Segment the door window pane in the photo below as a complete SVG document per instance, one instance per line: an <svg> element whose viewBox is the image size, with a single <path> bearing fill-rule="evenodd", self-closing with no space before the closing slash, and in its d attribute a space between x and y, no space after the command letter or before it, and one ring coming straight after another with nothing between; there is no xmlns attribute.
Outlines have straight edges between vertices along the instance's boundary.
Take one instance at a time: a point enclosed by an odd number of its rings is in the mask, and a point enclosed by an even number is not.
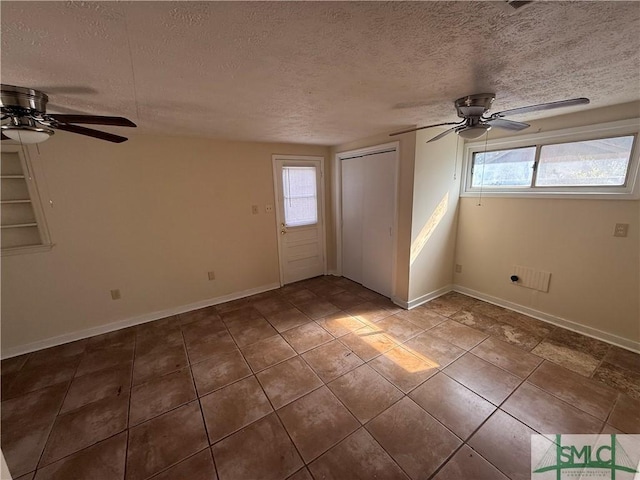
<svg viewBox="0 0 640 480"><path fill-rule="evenodd" d="M541 146L539 165L536 183L537 186L595 186L624 185L628 168L633 140L633 136L619 137Z"/></svg>
<svg viewBox="0 0 640 480"><path fill-rule="evenodd" d="M285 225L290 227L316 224L318 220L316 171L316 167L303 167L283 166L282 171L284 209Z"/></svg>
<svg viewBox="0 0 640 480"><path fill-rule="evenodd" d="M472 188L488 187L529 187L531 184L535 159L536 147L531 147L485 152L478 152L474 154L473 159Z"/></svg>

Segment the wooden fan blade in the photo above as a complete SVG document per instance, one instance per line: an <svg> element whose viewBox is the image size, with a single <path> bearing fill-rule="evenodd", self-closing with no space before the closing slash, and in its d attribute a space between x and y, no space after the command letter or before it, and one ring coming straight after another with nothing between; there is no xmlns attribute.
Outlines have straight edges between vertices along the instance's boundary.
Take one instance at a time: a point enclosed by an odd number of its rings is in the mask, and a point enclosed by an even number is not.
<svg viewBox="0 0 640 480"><path fill-rule="evenodd" d="M106 125L132 127L136 127L136 124L129 120L123 117L107 116L87 115L65 114L49 114L48 117L60 123L75 124L87 124Z"/></svg>
<svg viewBox="0 0 640 480"><path fill-rule="evenodd" d="M590 100L588 98L580 97L582 98L577 98L528 106L511 109L495 113L490 116L490 119L499 118L512 115L515 115L533 112L580 105L589 104Z"/></svg>
<svg viewBox="0 0 640 480"><path fill-rule="evenodd" d="M518 131L523 130L529 127L530 125L526 123L509 120L500 118L496 118L487 122L489 124L494 127L496 127L512 131Z"/></svg>
<svg viewBox="0 0 640 480"><path fill-rule="evenodd" d="M78 134L92 137L108 141L115 143L121 143L128 140L126 137L124 137L88 128L75 125L61 124L57 124L54 128Z"/></svg>
<svg viewBox="0 0 640 480"><path fill-rule="evenodd" d="M449 129L444 132L443 132L427 141L427 143L433 142L438 140L451 133L455 131L456 127Z"/></svg>
<svg viewBox="0 0 640 480"><path fill-rule="evenodd" d="M426 126L409 129L397 132L395 132L389 135L390 136L394 136L402 134L420 130L435 127L449 125L460 125L465 122L464 121L460 122L449 122L437 124Z"/></svg>

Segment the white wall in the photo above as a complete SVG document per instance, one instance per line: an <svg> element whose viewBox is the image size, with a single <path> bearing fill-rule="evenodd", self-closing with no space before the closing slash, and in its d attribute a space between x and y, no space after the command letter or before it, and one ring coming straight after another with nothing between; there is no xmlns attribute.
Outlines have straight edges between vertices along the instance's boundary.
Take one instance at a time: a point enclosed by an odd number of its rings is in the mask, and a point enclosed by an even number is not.
<svg viewBox="0 0 640 480"><path fill-rule="evenodd" d="M461 198L455 261L463 266L463 273L454 275L454 284L493 298L540 312L549 319L572 322L575 328L631 347L640 348L640 235L640 201L525 198L492 198L485 195L478 207L478 198ZM532 130L542 131L640 117L640 102L532 122ZM512 265L529 266L552 273L549 293L543 293L512 285L509 280ZM612 237L615 223L630 224L628 238Z"/></svg>
<svg viewBox="0 0 640 480"><path fill-rule="evenodd" d="M314 146L223 142L199 138L135 135L126 143L118 145L61 132L39 146L40 154L31 146L30 152L54 246L50 252L2 257L2 346L5 352L39 341L251 289L273 286L279 282L275 213L265 213L265 205L274 203L271 157L274 153L328 156L328 148ZM111 300L110 289L121 290L121 300ZM251 204L259 205L261 214L251 215ZM208 270L215 270L216 280L208 281ZM46 204L53 199L53 209Z"/></svg>
<svg viewBox="0 0 640 480"><path fill-rule="evenodd" d="M457 135L451 134L435 142L426 143L443 129L429 129L417 132L413 195L409 295L410 302L417 303L429 299L440 290L450 288L453 281L453 270L460 182L461 162L464 143Z"/></svg>

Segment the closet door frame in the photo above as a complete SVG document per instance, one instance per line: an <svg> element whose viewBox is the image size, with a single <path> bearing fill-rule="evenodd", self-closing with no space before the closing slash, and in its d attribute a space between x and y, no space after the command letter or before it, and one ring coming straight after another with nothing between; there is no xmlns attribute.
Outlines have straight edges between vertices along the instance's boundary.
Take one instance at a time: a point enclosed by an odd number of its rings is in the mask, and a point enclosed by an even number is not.
<svg viewBox="0 0 640 480"><path fill-rule="evenodd" d="M393 243L392 266L392 277L391 281L392 289L392 300L396 295L397 272L398 226L398 207L399 203L398 194L398 187L400 170L399 159L399 154L400 142L396 141L383 144L352 150L336 153L334 157L333 167L334 175L334 184L332 189L335 195L334 210L334 230L336 234L336 275L342 275L342 225L343 221L342 216L342 161L349 158L386 152L391 150L395 150L395 171L394 194Z"/></svg>

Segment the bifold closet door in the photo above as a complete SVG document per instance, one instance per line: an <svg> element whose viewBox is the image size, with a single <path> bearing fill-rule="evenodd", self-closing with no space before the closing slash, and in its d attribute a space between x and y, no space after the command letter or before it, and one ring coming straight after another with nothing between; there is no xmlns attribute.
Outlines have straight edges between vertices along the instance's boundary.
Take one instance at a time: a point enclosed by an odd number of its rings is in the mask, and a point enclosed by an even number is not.
<svg viewBox="0 0 640 480"><path fill-rule="evenodd" d="M396 172L395 160L396 152L387 152L342 160L342 267L344 276L386 296L392 296L393 263L393 248Z"/></svg>

